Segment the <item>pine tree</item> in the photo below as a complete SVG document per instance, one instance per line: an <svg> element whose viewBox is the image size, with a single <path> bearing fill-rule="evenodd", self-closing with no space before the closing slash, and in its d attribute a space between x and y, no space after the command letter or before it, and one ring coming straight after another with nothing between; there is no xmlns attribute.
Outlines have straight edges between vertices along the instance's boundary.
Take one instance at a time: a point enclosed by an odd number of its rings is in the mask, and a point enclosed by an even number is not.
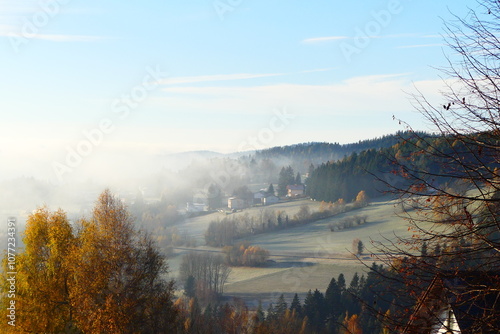
<svg viewBox="0 0 500 334"><path fill-rule="evenodd" d="M337 283L340 289L341 293L343 293L346 289L346 284L345 277L343 273L340 273L337 280Z"/></svg>
<svg viewBox="0 0 500 334"><path fill-rule="evenodd" d="M303 307L304 315L308 317L308 322L311 327L314 331L319 332L324 328L325 320L328 313L327 306L325 300L324 295L316 289L313 294L310 289L304 302L304 309Z"/></svg>
<svg viewBox="0 0 500 334"><path fill-rule="evenodd" d="M325 299L328 306L330 310L330 313L336 317L341 314L341 290L335 278L332 278L329 284L325 293Z"/></svg>
<svg viewBox="0 0 500 334"><path fill-rule="evenodd" d="M262 301L260 299L258 305L256 312L256 318L257 322L261 323L265 320L265 316L262 305Z"/></svg>
<svg viewBox="0 0 500 334"><path fill-rule="evenodd" d="M266 192L267 192L267 194L271 195L275 195L275 192L273 184L271 183L268 188Z"/></svg>
<svg viewBox="0 0 500 334"><path fill-rule="evenodd" d="M273 306L273 303L271 302L268 307L266 316L266 320L267 322L271 322L276 321L277 316L276 318L275 310Z"/></svg>
<svg viewBox="0 0 500 334"><path fill-rule="evenodd" d="M302 315L302 307L297 293L295 293L294 297L290 306L290 311L295 311L295 314L300 318Z"/></svg>
<svg viewBox="0 0 500 334"><path fill-rule="evenodd" d="M356 271L350 283L349 289L352 293L357 294L359 290L359 276L357 272Z"/></svg>
<svg viewBox="0 0 500 334"><path fill-rule="evenodd" d="M291 166L287 166L289 167L282 167L282 168L279 175L278 188L278 196L285 196L287 193L287 186L295 183L295 177L293 169Z"/></svg>
<svg viewBox="0 0 500 334"><path fill-rule="evenodd" d="M278 318L283 316L288 307L283 294L281 294L278 299L274 308L274 312Z"/></svg>
<svg viewBox="0 0 500 334"><path fill-rule="evenodd" d="M366 278L364 274L363 274L360 279L359 284L359 289L361 290L365 287L366 283Z"/></svg>
<svg viewBox="0 0 500 334"><path fill-rule="evenodd" d="M358 255L362 255L364 251L364 245L362 241L360 240L359 239L357 246L357 253Z"/></svg>
<svg viewBox="0 0 500 334"><path fill-rule="evenodd" d="M295 184L300 185L302 184L301 176L299 172L297 172L295 179Z"/></svg>
<svg viewBox="0 0 500 334"><path fill-rule="evenodd" d="M312 162L309 166L308 171L309 178L310 177L315 169L315 167L313 163Z"/></svg>

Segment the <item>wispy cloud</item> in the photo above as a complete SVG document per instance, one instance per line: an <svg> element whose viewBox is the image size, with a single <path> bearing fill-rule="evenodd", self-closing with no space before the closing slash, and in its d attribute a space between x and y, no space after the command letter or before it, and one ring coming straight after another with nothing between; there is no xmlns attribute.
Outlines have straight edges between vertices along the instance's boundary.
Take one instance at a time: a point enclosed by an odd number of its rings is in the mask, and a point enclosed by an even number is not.
<svg viewBox="0 0 500 334"><path fill-rule="evenodd" d="M286 104L296 109L312 114L344 115L386 113L393 113L411 109L408 97L404 92L412 91L414 87L409 73L398 73L396 74L378 75L354 77L339 83L326 85L294 84L272 84L248 86L213 86L206 87L188 86L166 87L162 90L167 95L157 98L156 102L163 107L173 110L185 110L210 112L215 114L239 112L249 114L254 114L268 110L269 106L273 106ZM433 97L442 85L442 81L417 83L429 96Z"/></svg>
<svg viewBox="0 0 500 334"><path fill-rule="evenodd" d="M40 34L35 37L35 38L56 42L92 42L101 40L108 39L107 37L98 36L82 35L72 35L50 34Z"/></svg>
<svg viewBox="0 0 500 334"><path fill-rule="evenodd" d="M335 68L324 68L322 69L316 69L308 70L304 70L298 73L307 73L322 72L331 71L337 69Z"/></svg>
<svg viewBox="0 0 500 334"><path fill-rule="evenodd" d="M0 34L4 34L12 31L13 29L13 27L11 25L5 24L0 23Z"/></svg>
<svg viewBox="0 0 500 334"><path fill-rule="evenodd" d="M43 40L54 42L92 42L101 40L108 39L107 37L96 36L84 35L75 35L53 34L37 34L29 35L29 37L25 37L21 34L16 33L11 31L2 30L0 26L0 36L3 37L24 38Z"/></svg>
<svg viewBox="0 0 500 334"><path fill-rule="evenodd" d="M363 37L374 39L387 39L408 38L440 38L443 36L437 35L424 35L416 33L403 33L399 34L379 35L367 35ZM309 38L302 40L302 43L310 44L328 42L340 40L353 39L357 37L353 36L343 36L339 35L337 36L317 37Z"/></svg>
<svg viewBox="0 0 500 334"><path fill-rule="evenodd" d="M9 37L25 39L33 39L57 42L91 42L104 39L108 39L108 37L85 35L57 33L47 33L45 30L46 22L38 23L33 21L33 17L38 13L41 15L49 16L39 1L28 0L16 2L0 0L0 37ZM69 12L77 9L69 9L61 6L57 6L52 15ZM25 33L26 27L27 21L33 28L27 29L29 34Z"/></svg>
<svg viewBox="0 0 500 334"><path fill-rule="evenodd" d="M322 68L318 69L303 70L297 72L283 73L259 73L255 74L247 73L223 74L192 76L173 77L162 80L161 84L170 86L174 85L191 84L212 82L233 81L246 80L262 78L277 77L298 74L304 74L318 72L325 72L334 70L336 68Z"/></svg>
<svg viewBox="0 0 500 334"><path fill-rule="evenodd" d="M192 76L178 77L168 78L161 81L161 84L168 85L187 84L207 82L232 81L237 80L243 80L259 78L267 77L271 77L282 76L286 74L284 73L256 74L241 73L236 74L228 74L214 75Z"/></svg>
<svg viewBox="0 0 500 334"><path fill-rule="evenodd" d="M418 48L435 47L441 47L445 45L441 43L434 43L432 44L417 44L413 45L397 46L396 48L400 49L411 48Z"/></svg>

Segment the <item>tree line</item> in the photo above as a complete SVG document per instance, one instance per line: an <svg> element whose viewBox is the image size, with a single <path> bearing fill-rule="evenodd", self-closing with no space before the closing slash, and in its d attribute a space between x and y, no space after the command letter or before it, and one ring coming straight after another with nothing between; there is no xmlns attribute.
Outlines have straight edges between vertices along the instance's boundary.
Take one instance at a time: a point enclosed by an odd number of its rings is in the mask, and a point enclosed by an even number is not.
<svg viewBox="0 0 500 334"><path fill-rule="evenodd" d="M259 333L263 334L268 333L288 334L299 333L304 334L308 333L357 334L367 333L378 334L388 333L390 325L389 321L391 314L409 318L407 310L399 308L404 304L409 305L415 301L412 297L402 297L401 293L404 289L404 284L395 284L389 289L389 285L394 284L390 279L393 275L392 271L374 263L366 276L355 273L347 286L344 274L339 274L337 278L333 277L324 293L316 289L308 292L302 303L300 299L295 293L289 305L282 294L264 309L261 302L255 310L251 310L241 301L237 300L231 303L214 303L201 308L197 298L184 298L176 303L180 308L181 315L189 321L184 321L184 333Z"/></svg>
<svg viewBox="0 0 500 334"><path fill-rule="evenodd" d="M213 247L218 247L231 246L238 240L248 236L280 229L303 225L322 219L328 218L343 213L360 208L368 204L368 197L363 190L358 193L355 201L347 205L342 198L333 203L322 202L318 211L311 212L309 205L302 205L297 213L290 217L285 211L268 209L262 209L260 216L251 216L247 213L240 215L234 215L223 217L225 218L210 221L207 229L204 235L206 244ZM362 223L366 223L366 217L360 217ZM346 217L346 227L349 223Z"/></svg>
<svg viewBox="0 0 500 334"><path fill-rule="evenodd" d="M448 187L456 187L459 181L468 178L469 170L463 168L463 164L468 164L477 159L476 153L470 150L470 146L473 141L483 142L485 146L481 151L481 163L488 168L482 171L492 170L500 166L495 157L495 148L498 143L487 133L476 133L470 135L470 143L451 135L424 135L415 133L391 147L378 150L372 149L353 154L337 162L327 162L314 169L306 181L309 196L314 199L330 202L336 202L340 197L349 201L355 199L360 190L364 190L369 197L374 198L390 191L394 186L400 188L412 186L409 175L425 180L426 190L443 186ZM451 158L458 155L460 160ZM494 177L491 172L487 177Z"/></svg>
<svg viewBox="0 0 500 334"><path fill-rule="evenodd" d="M225 262L223 258L220 254L204 252L191 252L182 256L182 259L179 270L179 280L184 283L189 296L196 296L204 301L215 300L223 293L225 284L229 276L231 269Z"/></svg>
<svg viewBox="0 0 500 334"><path fill-rule="evenodd" d="M265 159L273 159L282 160L284 157L293 161L310 161L314 163L320 163L328 161L336 161L355 152L359 152L370 149L377 149L390 147L412 135L407 131L401 131L397 133L367 140L361 140L356 143L346 144L318 142L313 142L284 146L278 146L267 149L256 151L255 156L258 160Z"/></svg>

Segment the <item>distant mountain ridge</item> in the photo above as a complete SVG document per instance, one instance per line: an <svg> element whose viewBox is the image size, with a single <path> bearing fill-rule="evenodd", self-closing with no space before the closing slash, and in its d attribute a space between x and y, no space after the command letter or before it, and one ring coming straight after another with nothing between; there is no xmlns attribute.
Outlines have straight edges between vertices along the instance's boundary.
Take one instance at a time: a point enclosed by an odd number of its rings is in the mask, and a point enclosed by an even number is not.
<svg viewBox="0 0 500 334"><path fill-rule="evenodd" d="M208 159L221 157L236 158L243 156L253 156L257 159L267 159L288 157L289 158L297 157L310 158L319 158L324 161L337 160L345 157L355 152L358 153L370 149L378 149L390 147L417 134L421 136L426 134L423 132L412 132L406 131L386 135L372 139L362 140L354 143L342 144L335 142L310 142L300 143L282 146L276 146L265 149L248 151L225 153L207 150L197 150L166 154L162 156L167 159L173 158L186 159Z"/></svg>
<svg viewBox="0 0 500 334"><path fill-rule="evenodd" d="M314 164L320 164L329 161L337 161L354 153L359 153L366 150L373 149L377 150L391 147L402 141L406 140L415 136L426 136L425 132L415 132L406 131L388 135L377 138L365 140L361 140L356 143L345 144L322 142L312 142L283 146L279 146L257 151L255 153L255 158L259 160L266 159L280 159L287 158L293 160L308 160Z"/></svg>
<svg viewBox="0 0 500 334"><path fill-rule="evenodd" d="M354 200L359 191L364 190L369 197L377 197L397 185L400 189L407 189L416 178L420 187L431 189L438 185L447 187L448 191L454 191L458 192L465 187L464 180L469 180L472 169L479 183L487 184L496 178L495 170L500 168L500 164L497 159L498 153L496 148L500 145L499 139L489 133L481 133L471 134L465 139L460 135L440 136L416 133L392 146L378 149L370 149L359 152L355 152L342 160L323 163L313 170L306 181L308 192L312 199L334 202L341 198L348 201ZM483 149L476 151L474 145L478 142L482 143Z"/></svg>

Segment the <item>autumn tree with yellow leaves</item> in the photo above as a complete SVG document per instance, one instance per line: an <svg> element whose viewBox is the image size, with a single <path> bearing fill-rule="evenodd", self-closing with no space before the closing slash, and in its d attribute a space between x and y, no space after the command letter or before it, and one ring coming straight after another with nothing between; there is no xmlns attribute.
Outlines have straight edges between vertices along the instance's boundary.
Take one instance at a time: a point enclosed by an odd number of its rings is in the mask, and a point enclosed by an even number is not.
<svg viewBox="0 0 500 334"><path fill-rule="evenodd" d="M269 252L261 247L256 246L252 246L247 242L243 242L233 246L228 246L224 247L223 251L225 254L226 263L230 265L237 266L247 266L252 267L264 265L269 257Z"/></svg>
<svg viewBox="0 0 500 334"><path fill-rule="evenodd" d="M173 281L166 281L163 275L168 271L165 259L149 236L135 230L131 216L120 200L113 196L108 189L99 196L91 217L84 219L72 226L62 210L51 212L46 208L39 209L29 216L23 238L25 248L17 257L16 327L9 326L6 322L2 322L3 332L37 332L114 333L167 332L176 328L177 312L172 303ZM5 305L10 301L3 295L1 312L5 313ZM4 276L8 272L6 256L3 261Z"/></svg>
<svg viewBox="0 0 500 334"><path fill-rule="evenodd" d="M72 317L73 311L70 304L69 295L69 285L70 275L68 259L74 240L72 229L63 211L50 212L47 208L43 207L31 213L27 221L25 234L23 240L25 247L24 252L17 255L16 262L17 274L15 275L16 283L16 289L14 298L16 309L16 315L15 327L8 325L6 321L1 322L4 332L67 332L72 326ZM1 309L2 319L6 319L6 306L11 300L6 293L3 297ZM3 257L3 274L10 272L7 268L7 256ZM2 291L8 291L7 281L3 280Z"/></svg>

